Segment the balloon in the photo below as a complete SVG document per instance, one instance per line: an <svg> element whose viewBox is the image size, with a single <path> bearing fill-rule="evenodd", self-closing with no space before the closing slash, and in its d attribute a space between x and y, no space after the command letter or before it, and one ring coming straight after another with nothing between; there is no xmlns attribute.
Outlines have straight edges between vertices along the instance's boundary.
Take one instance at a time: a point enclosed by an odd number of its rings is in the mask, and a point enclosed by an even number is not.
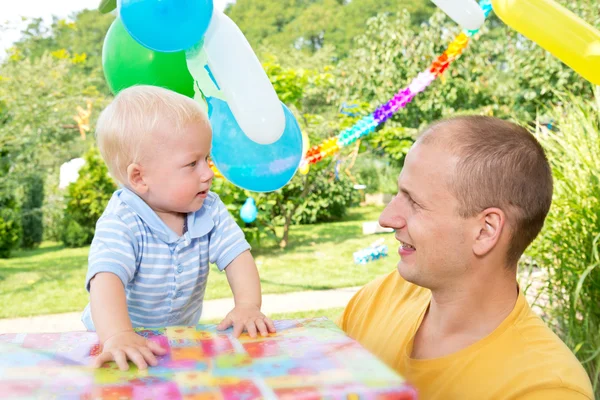
<svg viewBox="0 0 600 400"><path fill-rule="evenodd" d="M474 30L478 29L483 25L485 18L483 11L476 1L472 0L433 0L431 1L449 16L450 18L463 28L469 30Z"/></svg>
<svg viewBox="0 0 600 400"><path fill-rule="evenodd" d="M308 174L310 167L309 163L305 160L303 160L300 164L299 168L299 172L303 175L304 175Z"/></svg>
<svg viewBox="0 0 600 400"><path fill-rule="evenodd" d="M109 13L110 12L116 9L117 5L117 1L115 0L102 0L99 6L98 7L99 12L103 14Z"/></svg>
<svg viewBox="0 0 600 400"><path fill-rule="evenodd" d="M115 94L128 87L139 84L145 84L163 87L193 98L194 94L194 82L186 67L185 54L181 52L175 53L159 53L146 48L137 43L126 31L120 19L116 18L107 32L102 51L102 62L104 73L110 89Z"/></svg>
<svg viewBox="0 0 600 400"><path fill-rule="evenodd" d="M207 63L231 110L233 116L243 132L252 140L260 144L270 144L276 142L281 136L286 126L286 118L276 93L265 72L244 35L233 21L220 11L215 10L212 20L204 39L204 49L205 55L197 55L206 58ZM200 87L204 92L204 87Z"/></svg>
<svg viewBox="0 0 600 400"><path fill-rule="evenodd" d="M310 141L308 136L306 132L303 131L302 134L302 157L306 157L305 156L307 152L310 147Z"/></svg>
<svg viewBox="0 0 600 400"><path fill-rule="evenodd" d="M213 0L119 0L120 4L119 14L127 30L135 40L147 48L161 52L174 52L188 49L198 42L205 34L210 22L213 11Z"/></svg>
<svg viewBox="0 0 600 400"><path fill-rule="evenodd" d="M200 40L195 46L185 51L186 57L187 68L195 81L194 87L195 95L194 99L202 106L204 110L208 113L208 107L205 99L208 97L213 97L225 100L219 86L217 85L211 70L210 69L207 64L206 54L203 50L203 46L204 40Z"/></svg>
<svg viewBox="0 0 600 400"><path fill-rule="evenodd" d="M254 199L250 197L248 198L247 198L244 204L240 210L240 216L243 221L247 223L253 223L257 216L257 210Z"/></svg>
<svg viewBox="0 0 600 400"><path fill-rule="evenodd" d="M551 53L586 79L596 85L600 85L600 32L596 29L565 8L551 0L492 0L492 6L494 11L503 22Z"/></svg>
<svg viewBox="0 0 600 400"><path fill-rule="evenodd" d="M281 137L274 143L266 145L256 143L246 136L232 115L227 103L219 99L211 97L207 98L209 108L209 117L213 132L213 139L211 157L217 168L225 178L234 184L244 189L257 192L268 192L276 190L288 183L295 173L299 165L302 154L302 135L297 122L290 110L284 105L280 103L286 119L286 127Z"/></svg>

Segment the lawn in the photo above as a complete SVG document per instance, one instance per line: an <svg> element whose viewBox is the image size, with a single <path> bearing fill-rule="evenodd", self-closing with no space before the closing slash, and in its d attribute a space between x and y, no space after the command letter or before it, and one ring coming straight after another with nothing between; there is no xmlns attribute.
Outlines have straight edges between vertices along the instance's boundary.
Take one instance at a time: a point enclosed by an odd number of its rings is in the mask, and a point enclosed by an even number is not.
<svg viewBox="0 0 600 400"><path fill-rule="evenodd" d="M290 245L283 251L273 242L263 242L261 247L254 247L253 252L260 274L264 293L279 293L308 290L321 290L362 285L394 268L398 258L395 250L397 246L392 234L372 235L362 235L362 222L377 220L382 207L364 207L351 209L344 221L324 224L292 226L290 236ZM82 310L89 299L83 287L87 265L87 255L89 248L67 249L56 243L44 243L38 250L15 252L12 258L0 262L0 318L10 318ZM383 237L389 248L390 257L364 265L354 265L352 253ZM225 275L213 267L207 287L206 300L231 296Z"/></svg>

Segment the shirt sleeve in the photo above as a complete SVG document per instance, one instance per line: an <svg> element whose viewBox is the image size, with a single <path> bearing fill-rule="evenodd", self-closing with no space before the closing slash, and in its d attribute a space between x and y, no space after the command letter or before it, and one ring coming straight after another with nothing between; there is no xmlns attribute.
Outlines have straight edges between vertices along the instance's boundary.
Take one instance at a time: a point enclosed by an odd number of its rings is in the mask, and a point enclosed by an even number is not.
<svg viewBox="0 0 600 400"><path fill-rule="evenodd" d="M133 278L136 271L136 265L137 243L131 229L117 216L113 215L102 217L97 223L94 237L91 246L88 259L88 271L86 277L86 288L89 292L91 279L97 274L103 272L109 272L117 275L125 287Z"/></svg>
<svg viewBox="0 0 600 400"><path fill-rule="evenodd" d="M246 240L243 232L229 213L226 207L217 195L217 197L211 210L211 216L215 225L209 236L209 261L216 264L219 270L223 271L237 256L251 248L249 244Z"/></svg>

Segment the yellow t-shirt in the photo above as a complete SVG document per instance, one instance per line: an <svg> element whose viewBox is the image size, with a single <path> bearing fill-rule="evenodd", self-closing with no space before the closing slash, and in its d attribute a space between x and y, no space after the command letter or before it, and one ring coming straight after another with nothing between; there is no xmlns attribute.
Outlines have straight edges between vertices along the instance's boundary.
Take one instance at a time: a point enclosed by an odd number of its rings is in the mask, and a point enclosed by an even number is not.
<svg viewBox="0 0 600 400"><path fill-rule="evenodd" d="M469 400L498 399L554 400L593 400L591 383L584 369L571 351L544 323L531 309L523 295L519 294L514 309L494 332L468 347L449 355L433 359L414 359L410 358L414 336L431 299L431 291L406 281L395 271L368 284L357 293L348 304L338 323L343 330L399 373L419 391L419 399Z"/></svg>

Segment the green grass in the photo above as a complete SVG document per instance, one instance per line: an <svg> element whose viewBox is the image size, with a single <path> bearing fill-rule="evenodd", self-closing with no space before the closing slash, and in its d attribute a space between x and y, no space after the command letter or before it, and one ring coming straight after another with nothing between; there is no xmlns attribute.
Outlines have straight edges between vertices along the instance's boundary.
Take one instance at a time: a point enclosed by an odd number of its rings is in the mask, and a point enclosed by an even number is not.
<svg viewBox="0 0 600 400"><path fill-rule="evenodd" d="M382 207L365 207L351 210L343 222L314 225L292 226L290 236L290 245L283 251L274 242L264 241L260 247L254 246L252 251L257 263L261 278L263 293L281 293L308 290L321 290L362 285L394 269L397 262L396 243L392 234L363 236L362 231L362 222L377 220ZM89 297L83 286L87 267L87 255L90 248L66 249L56 243L45 243L37 250L16 252L12 258L0 261L0 319L83 310ZM390 256L365 265L354 265L352 254L382 237L388 245ZM206 300L232 296L225 275L213 267L208 280Z"/></svg>
<svg viewBox="0 0 600 400"><path fill-rule="evenodd" d="M87 265L87 255L89 247L73 249L66 249L56 243L45 243L36 250L15 252L12 258L0 260L0 318L7 318L81 310L87 302L87 292L83 289Z"/></svg>

